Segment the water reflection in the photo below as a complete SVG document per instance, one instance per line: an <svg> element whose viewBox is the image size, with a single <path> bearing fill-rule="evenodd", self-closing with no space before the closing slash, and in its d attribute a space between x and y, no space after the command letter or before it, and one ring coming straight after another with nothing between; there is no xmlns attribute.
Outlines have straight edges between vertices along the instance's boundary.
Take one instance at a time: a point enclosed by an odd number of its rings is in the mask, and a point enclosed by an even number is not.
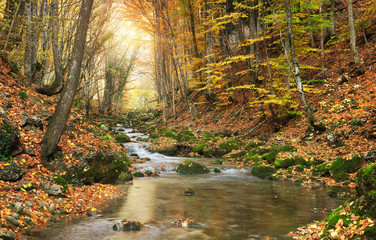
<svg viewBox="0 0 376 240"><path fill-rule="evenodd" d="M318 208L334 209L341 204L341 200L330 198L326 195L327 189L308 189L289 183L268 181L249 176L247 170L224 169L220 174L213 173L202 175L181 175L169 172L163 174L158 178L147 178L135 179L134 184L127 189L127 195L111 205L110 211L105 212L103 216L95 218L86 218L75 221L53 225L46 229L33 232L33 239L109 239L113 240L136 239L145 240L153 239L157 240L194 239L248 239L250 233L261 238L268 235L283 240L288 232L314 220L324 219L325 215L321 213L314 213L311 209ZM138 168L159 167L163 164L176 165L185 159L165 157L148 153L143 147L133 146L132 150L142 156L150 157L151 161L135 166ZM114 232L111 227L122 219L128 219L144 222L146 227L141 232ZM176 227L172 222L181 218L191 218L203 224L202 228L189 229ZM188 197L183 194L186 187L191 188L197 193L193 196Z"/></svg>

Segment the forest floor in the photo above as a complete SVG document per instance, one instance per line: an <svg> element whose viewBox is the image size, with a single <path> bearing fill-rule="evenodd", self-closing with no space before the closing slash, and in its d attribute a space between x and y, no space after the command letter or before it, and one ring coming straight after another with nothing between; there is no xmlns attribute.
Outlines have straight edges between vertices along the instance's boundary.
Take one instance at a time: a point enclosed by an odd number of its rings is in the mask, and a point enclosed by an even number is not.
<svg viewBox="0 0 376 240"><path fill-rule="evenodd" d="M17 129L20 143L18 152L14 153L15 157L5 158L1 153L0 174L4 177L8 177L7 167L15 163L23 169L22 180L0 181L0 238L10 239L26 237L31 227L47 224L68 216L84 215L88 213L96 212L105 201L119 195L118 188L112 185L95 183L91 185L78 187L70 186L63 195L54 196L42 190L42 182L54 183L54 173L42 166L40 159L40 143L47 126L47 119L52 116L57 100L56 98L43 96L35 92L32 86L20 75L11 71L8 65L0 62L0 121L10 120L11 125ZM120 151L121 147L113 141L106 141L98 137L106 133L98 127L101 123L87 123L80 111L72 110L66 129L59 143L60 151L64 157L63 161L66 166L71 166L80 163L71 155L78 150L85 154L94 149L108 149Z"/></svg>

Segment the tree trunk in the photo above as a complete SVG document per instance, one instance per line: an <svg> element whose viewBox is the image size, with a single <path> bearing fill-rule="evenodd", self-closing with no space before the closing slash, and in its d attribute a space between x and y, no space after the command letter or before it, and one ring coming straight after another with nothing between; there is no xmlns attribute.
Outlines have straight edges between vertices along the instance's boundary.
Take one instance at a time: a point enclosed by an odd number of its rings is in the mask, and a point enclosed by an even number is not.
<svg viewBox="0 0 376 240"><path fill-rule="evenodd" d="M356 35L354 19L354 13L353 9L352 0L348 0L348 17L349 23L350 41L350 45L351 49L354 59L354 61L356 65L360 65L360 59L359 54L357 50L356 43Z"/></svg>
<svg viewBox="0 0 376 240"><path fill-rule="evenodd" d="M291 11L290 0L285 0L286 15L287 29L287 36L292 62L293 63L292 70L294 77L295 82L297 86L298 91L306 113L306 116L310 125L315 128L316 127L314 118L313 113L306 99L305 94L301 81L298 59L295 51L293 31L292 30L292 16Z"/></svg>
<svg viewBox="0 0 376 240"><path fill-rule="evenodd" d="M51 4L52 18L53 20L51 38L54 64L54 68L55 78L53 83L49 86L42 88L37 89L38 92L45 95L50 96L57 94L61 92L63 88L64 79L64 75L62 69L62 62L61 57L59 53L59 45L58 41L59 29L58 19L59 15L58 6L58 1L56 0L51 0Z"/></svg>
<svg viewBox="0 0 376 240"><path fill-rule="evenodd" d="M26 10L26 43L24 57L24 75L30 79L32 78L33 72L33 66L36 62L37 61L36 57L35 40L35 17L37 17L33 14L35 13L36 4L35 0L29 0L31 1L27 1L25 6Z"/></svg>
<svg viewBox="0 0 376 240"><path fill-rule="evenodd" d="M85 48L87 34L91 11L93 3L93 0L83 0L82 2L76 34L73 50L72 62L69 73L68 79L51 120L50 121L41 143L41 154L42 164L48 168L48 158L55 152L66 124L77 91L81 69L81 65Z"/></svg>

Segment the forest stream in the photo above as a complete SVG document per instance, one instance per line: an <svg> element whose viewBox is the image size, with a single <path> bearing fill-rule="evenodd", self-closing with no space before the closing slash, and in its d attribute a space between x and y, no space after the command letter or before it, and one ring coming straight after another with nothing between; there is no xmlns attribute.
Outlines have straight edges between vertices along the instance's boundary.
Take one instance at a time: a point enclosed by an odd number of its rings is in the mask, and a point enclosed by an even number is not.
<svg viewBox="0 0 376 240"><path fill-rule="evenodd" d="M166 170L160 172L160 177L151 177L135 178L132 184L120 187L127 193L111 202L109 207L97 216L72 219L53 224L45 228L35 229L32 233L32 239L105 239L109 240L132 239L154 239L158 240L173 239L264 239L268 236L277 239L286 239L286 235L291 231L314 220L322 220L327 214L323 209L331 210L339 206L344 201L327 196L328 189L324 187L314 189L301 187L290 182L281 182L264 180L251 176L248 169L240 169L235 166L216 165L222 172L195 175L185 175L176 173L173 168L188 158L176 157L169 157L156 153L147 152L147 143L134 141L147 136L140 133L131 133L131 129L126 129L127 134L131 137L132 142L125 144L129 154L137 154L141 158L151 158L143 163L132 164L137 171L153 170L162 168ZM121 232L113 230L113 225L125 219L143 222L145 226L141 231ZM199 228L176 227L175 221L184 218L193 219L201 224ZM192 196L185 196L183 191L187 188L192 188L196 193ZM196 158L194 160L206 165L210 165L210 159Z"/></svg>

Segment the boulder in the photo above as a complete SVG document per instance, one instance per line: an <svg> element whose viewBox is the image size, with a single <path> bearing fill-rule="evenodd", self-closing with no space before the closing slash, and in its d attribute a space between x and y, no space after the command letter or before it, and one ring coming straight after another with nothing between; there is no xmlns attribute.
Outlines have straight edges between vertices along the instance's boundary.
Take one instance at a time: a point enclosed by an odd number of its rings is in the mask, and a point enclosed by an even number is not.
<svg viewBox="0 0 376 240"><path fill-rule="evenodd" d="M264 179L273 179L273 175L276 171L276 169L272 167L266 166L253 166L251 173L254 176Z"/></svg>
<svg viewBox="0 0 376 240"><path fill-rule="evenodd" d="M113 230L118 231L139 231L143 228L143 224L137 221L125 220L124 220L120 223L116 223L118 224L113 225Z"/></svg>
<svg viewBox="0 0 376 240"><path fill-rule="evenodd" d="M341 158L337 158L337 160L333 162L329 168L329 171L333 179L337 181L342 181L346 180L349 176L348 173L354 173L361 168L363 160L363 156L356 155L349 160Z"/></svg>
<svg viewBox="0 0 376 240"><path fill-rule="evenodd" d="M21 179L24 173L24 171L21 167L14 163L7 163L3 165L3 169L0 169L0 180L12 182L17 181Z"/></svg>
<svg viewBox="0 0 376 240"><path fill-rule="evenodd" d="M327 141L329 145L340 146L342 144L341 140L341 136L338 134L334 133L332 134L328 134L326 137Z"/></svg>
<svg viewBox="0 0 376 240"><path fill-rule="evenodd" d="M115 140L119 143L126 143L131 141L129 136L128 136L125 134L119 134L115 136Z"/></svg>
<svg viewBox="0 0 376 240"><path fill-rule="evenodd" d="M207 167L196 162L194 161L188 160L183 163L178 165L176 172L184 174L200 174L209 173L210 171Z"/></svg>
<svg viewBox="0 0 376 240"><path fill-rule="evenodd" d="M362 214L366 214L372 218L376 218L376 162L363 168L357 172L356 180L357 182L356 189L357 195L356 193L358 199L355 202L358 206Z"/></svg>
<svg viewBox="0 0 376 240"><path fill-rule="evenodd" d="M12 204L8 207L12 210L12 212L20 215L21 213L22 215L23 209L23 205L19 202L17 202Z"/></svg>
<svg viewBox="0 0 376 240"><path fill-rule="evenodd" d="M60 186L56 185L57 184L52 184L48 182L42 181L40 184L40 188L46 193L49 195L54 196L64 196L63 192Z"/></svg>
<svg viewBox="0 0 376 240"><path fill-rule="evenodd" d="M15 240L17 236L15 236L17 235L9 231L1 231L0 229L0 239L7 240Z"/></svg>
<svg viewBox="0 0 376 240"><path fill-rule="evenodd" d="M2 160L7 157L12 155L12 152L18 150L19 146L19 135L20 137L18 130L12 125L10 121L6 116L2 115L0 115L0 160Z"/></svg>

